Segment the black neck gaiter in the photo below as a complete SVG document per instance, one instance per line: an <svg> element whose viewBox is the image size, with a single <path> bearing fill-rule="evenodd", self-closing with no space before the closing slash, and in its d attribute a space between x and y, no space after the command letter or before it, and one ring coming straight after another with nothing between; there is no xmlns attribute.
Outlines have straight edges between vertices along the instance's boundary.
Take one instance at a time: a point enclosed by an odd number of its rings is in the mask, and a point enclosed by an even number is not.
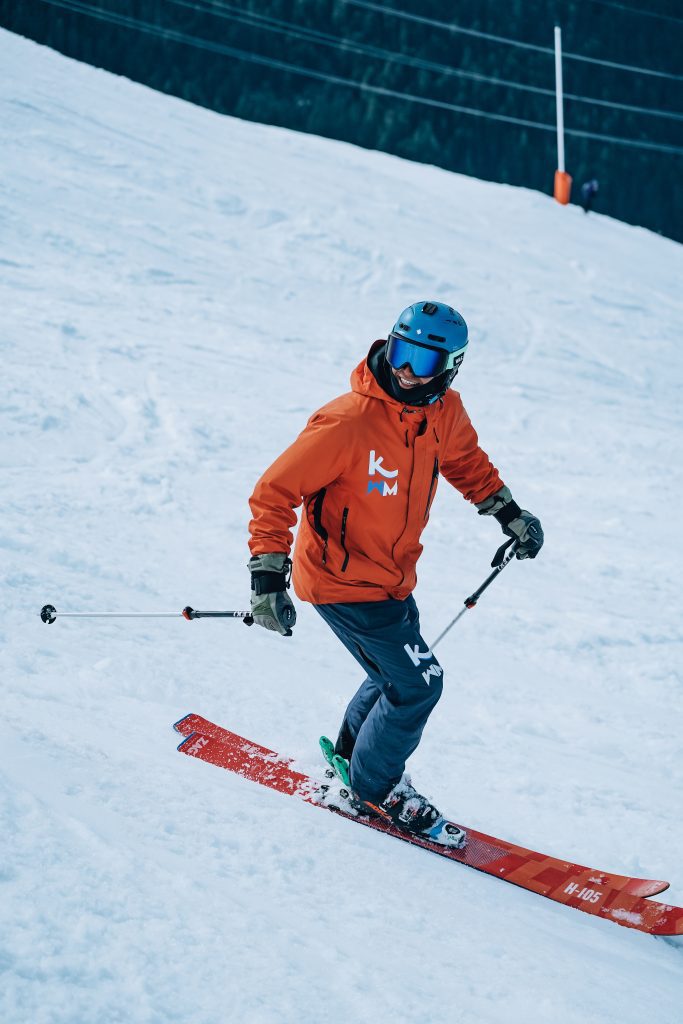
<svg viewBox="0 0 683 1024"><path fill-rule="evenodd" d="M393 398L409 406L424 406L429 404L437 397L443 394L450 385L455 375L452 371L448 371L436 377L428 383L408 390L401 388L393 374L385 357L386 346L380 346L368 356L368 364L373 375L384 391Z"/></svg>

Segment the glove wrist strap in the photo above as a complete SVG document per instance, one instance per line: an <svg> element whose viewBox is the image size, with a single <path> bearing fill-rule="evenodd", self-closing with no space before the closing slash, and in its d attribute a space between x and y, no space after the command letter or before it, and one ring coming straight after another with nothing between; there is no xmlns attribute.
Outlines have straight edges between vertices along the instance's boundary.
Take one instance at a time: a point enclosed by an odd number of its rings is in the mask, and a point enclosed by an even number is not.
<svg viewBox="0 0 683 1024"><path fill-rule="evenodd" d="M267 571L252 573L251 582L251 588L257 596L264 594L286 591L287 586L287 581L286 574L282 573Z"/></svg>
<svg viewBox="0 0 683 1024"><path fill-rule="evenodd" d="M519 517L521 513L521 508L515 501L511 501L497 512L494 513L494 517L502 527L508 526L511 521Z"/></svg>
<svg viewBox="0 0 683 1024"><path fill-rule="evenodd" d="M292 569L292 563L289 558L285 558L281 571L270 569L254 569L251 574L251 588L257 596L264 594L282 592L289 588Z"/></svg>

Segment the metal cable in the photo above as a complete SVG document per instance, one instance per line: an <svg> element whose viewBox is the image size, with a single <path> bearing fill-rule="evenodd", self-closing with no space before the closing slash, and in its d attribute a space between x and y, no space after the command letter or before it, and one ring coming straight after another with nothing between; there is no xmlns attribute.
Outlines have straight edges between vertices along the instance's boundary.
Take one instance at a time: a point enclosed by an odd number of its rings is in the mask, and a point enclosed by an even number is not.
<svg viewBox="0 0 683 1024"><path fill-rule="evenodd" d="M556 133L555 125L494 113L402 92L325 73L252 53L185 33L146 22L124 15L92 8L78 0L39 0L43 3L125 27L130 27L147 33L202 49L306 77L352 88L377 95L382 95L434 108ZM606 141L641 149L683 155L683 148L665 144L634 140L574 129L565 129L565 134L601 141Z"/></svg>
<svg viewBox="0 0 683 1024"><path fill-rule="evenodd" d="M449 66L352 40L255 12L218 0L169 0L178 6L212 15L242 24L261 27L267 31L282 33L344 51L375 57L389 62L457 77L554 98L556 90L516 82ZM564 98L571 101L682 121L683 113L668 111L582 96L564 92Z"/></svg>
<svg viewBox="0 0 683 1024"><path fill-rule="evenodd" d="M463 34L542 53L554 54L553 48L525 42L456 25L404 11L367 0L340 0L340 2L418 23L425 24L458 34ZM563 58L575 60L604 66L678 81L683 80L683 75L650 69L599 59L564 51Z"/></svg>

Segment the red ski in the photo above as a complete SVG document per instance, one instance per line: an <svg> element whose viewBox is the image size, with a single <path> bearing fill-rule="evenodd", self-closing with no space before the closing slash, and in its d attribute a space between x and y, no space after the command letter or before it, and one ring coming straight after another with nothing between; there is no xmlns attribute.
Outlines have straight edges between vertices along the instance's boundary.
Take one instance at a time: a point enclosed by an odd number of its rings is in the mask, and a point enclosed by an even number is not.
<svg viewBox="0 0 683 1024"><path fill-rule="evenodd" d="M249 780L322 807L378 831L505 880L555 901L624 926L657 935L683 935L683 909L646 899L665 890L669 883L665 881L639 878L600 871L532 851L462 826L468 833L467 845L462 849L448 848L402 831L380 819L356 816L324 803L323 781L312 778L296 770L291 760L194 714L189 714L173 726L185 738L177 749L183 753L226 769Z"/></svg>

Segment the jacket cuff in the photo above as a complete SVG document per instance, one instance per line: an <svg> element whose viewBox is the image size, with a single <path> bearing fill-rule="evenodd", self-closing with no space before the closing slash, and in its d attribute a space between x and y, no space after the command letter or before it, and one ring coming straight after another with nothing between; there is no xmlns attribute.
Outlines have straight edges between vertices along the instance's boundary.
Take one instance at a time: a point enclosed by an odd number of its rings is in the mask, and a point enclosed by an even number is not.
<svg viewBox="0 0 683 1024"><path fill-rule="evenodd" d="M513 520L519 516L521 512L520 508L514 500L508 487L504 485L500 489L483 501L476 504L480 515L493 515L501 526L505 527Z"/></svg>

